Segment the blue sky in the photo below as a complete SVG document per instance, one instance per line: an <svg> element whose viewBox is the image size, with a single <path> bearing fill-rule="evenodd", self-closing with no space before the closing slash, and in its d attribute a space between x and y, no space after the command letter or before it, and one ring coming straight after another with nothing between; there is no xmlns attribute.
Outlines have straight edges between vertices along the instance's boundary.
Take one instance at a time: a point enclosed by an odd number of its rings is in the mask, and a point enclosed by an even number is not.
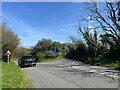
<svg viewBox="0 0 120 90"><path fill-rule="evenodd" d="M2 11L3 21L7 23L10 28L20 37L22 46L27 47L34 46L37 42L43 38L50 39L54 41L58 41L62 43L70 41L69 40L69 36L71 35L77 37L81 37L77 32L77 27L76 27L79 22L79 19L83 17L86 13L85 9L82 8L82 3L68 2L29 2L8 2L4 3L6 2L2 3Z"/></svg>

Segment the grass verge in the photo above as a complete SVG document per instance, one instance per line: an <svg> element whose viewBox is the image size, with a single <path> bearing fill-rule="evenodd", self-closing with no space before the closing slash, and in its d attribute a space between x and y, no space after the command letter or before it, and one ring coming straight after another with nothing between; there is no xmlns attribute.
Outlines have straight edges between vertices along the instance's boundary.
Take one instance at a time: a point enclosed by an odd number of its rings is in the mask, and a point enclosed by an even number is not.
<svg viewBox="0 0 120 90"><path fill-rule="evenodd" d="M32 82L28 79L23 71L13 62L11 62L8 64L4 62L0 62L2 63L2 88L32 88Z"/></svg>
<svg viewBox="0 0 120 90"><path fill-rule="evenodd" d="M120 67L120 65L115 63L103 63L105 64L101 64L100 66L109 67L115 69L119 69Z"/></svg>
<svg viewBox="0 0 120 90"><path fill-rule="evenodd" d="M0 90L1 90L2 86L2 63L1 63L0 64ZM1 62L1 60L0 61Z"/></svg>

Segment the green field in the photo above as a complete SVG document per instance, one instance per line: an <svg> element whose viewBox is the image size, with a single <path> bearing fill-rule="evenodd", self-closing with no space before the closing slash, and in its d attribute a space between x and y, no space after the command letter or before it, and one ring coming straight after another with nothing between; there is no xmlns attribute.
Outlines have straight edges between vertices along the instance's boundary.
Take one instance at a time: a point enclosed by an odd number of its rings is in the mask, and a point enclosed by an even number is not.
<svg viewBox="0 0 120 90"><path fill-rule="evenodd" d="M2 84L2 65L0 60L0 90L1 90Z"/></svg>
<svg viewBox="0 0 120 90"><path fill-rule="evenodd" d="M11 62L8 64L4 62L2 62L2 88L32 88L32 82L28 79L23 71L13 62Z"/></svg>

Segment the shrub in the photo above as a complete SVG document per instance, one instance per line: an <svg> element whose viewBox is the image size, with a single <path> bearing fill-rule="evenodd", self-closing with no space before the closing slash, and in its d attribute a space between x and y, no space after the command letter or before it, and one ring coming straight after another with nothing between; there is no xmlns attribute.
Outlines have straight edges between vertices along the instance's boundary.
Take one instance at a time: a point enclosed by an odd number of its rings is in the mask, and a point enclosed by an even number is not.
<svg viewBox="0 0 120 90"><path fill-rule="evenodd" d="M38 60L43 59L44 59L45 55L44 53L39 52L37 53L36 54L36 58L38 58Z"/></svg>
<svg viewBox="0 0 120 90"><path fill-rule="evenodd" d="M53 51L46 51L45 54L45 58L50 59L54 58L54 54Z"/></svg>

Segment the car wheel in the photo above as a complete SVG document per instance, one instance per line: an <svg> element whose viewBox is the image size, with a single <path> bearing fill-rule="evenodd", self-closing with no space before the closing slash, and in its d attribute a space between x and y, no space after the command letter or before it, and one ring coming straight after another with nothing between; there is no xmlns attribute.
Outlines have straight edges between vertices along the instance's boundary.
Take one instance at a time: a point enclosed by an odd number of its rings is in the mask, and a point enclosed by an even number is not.
<svg viewBox="0 0 120 90"><path fill-rule="evenodd" d="M20 66L22 65L18 64L19 67L22 67Z"/></svg>
<svg viewBox="0 0 120 90"><path fill-rule="evenodd" d="M33 64L33 66L36 66L36 64Z"/></svg>
<svg viewBox="0 0 120 90"><path fill-rule="evenodd" d="M23 65L19 64L17 65L21 68L23 68Z"/></svg>

